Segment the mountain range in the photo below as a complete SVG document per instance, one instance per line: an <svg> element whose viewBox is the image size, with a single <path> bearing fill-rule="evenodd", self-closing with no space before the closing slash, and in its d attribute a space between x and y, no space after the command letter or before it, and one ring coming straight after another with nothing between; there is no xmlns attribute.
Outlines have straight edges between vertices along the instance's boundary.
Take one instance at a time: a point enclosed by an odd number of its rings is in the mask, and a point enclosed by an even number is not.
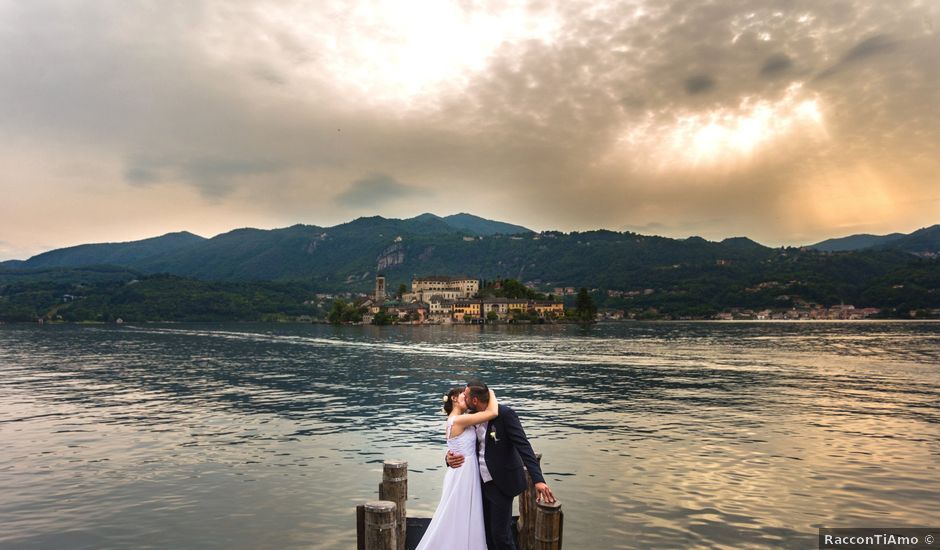
<svg viewBox="0 0 940 550"><path fill-rule="evenodd" d="M8 262L0 267L28 270L112 265L145 273L165 273L205 280L234 281L267 280L280 281L313 280L330 289L367 286L379 271L389 276L390 282L409 279L414 274L441 273L470 275L482 278L511 277L573 284L597 280L602 265L608 268L602 278L614 280L624 274L663 263L690 262L714 263L720 259L738 260L773 256L773 250L744 238L729 239L717 244L697 237L679 240L608 231L535 233L521 226L492 221L467 214L446 217L424 214L411 219L361 218L332 227L301 225L269 230L242 228L207 239L184 231L127 243L88 244L50 251L13 264Z"/></svg>
<svg viewBox="0 0 940 550"><path fill-rule="evenodd" d="M114 266L146 273L164 273L204 280L231 281L312 281L327 290L365 288L379 271L389 276L389 284L408 281L413 275L437 273L467 275L482 278L510 277L553 285L586 285L595 287L624 288L662 279L664 270L681 272L690 269L707 273L723 266L716 274L726 273L731 264L737 269L746 264L761 272L760 263L777 259L782 254L796 255L797 249L773 249L741 236L714 243L698 237L676 239L605 230L565 233L551 231L536 233L521 226L464 214L442 217L427 213L408 219L365 217L331 227L303 225L267 230L248 228L237 229L208 239L188 232L177 232L139 241L81 245L49 251L24 260L0 263L0 270L33 270L98 266ZM871 256L902 264L907 253L928 254L940 252L940 224L905 235L897 234L882 236L859 235L823 241L806 249L823 253L865 251Z"/></svg>
<svg viewBox="0 0 940 550"><path fill-rule="evenodd" d="M208 239L184 231L127 243L88 244L50 251L25 260L0 263L0 321L30 319L53 312L71 320L102 319L110 315L139 320L256 319L293 312L314 292L369 292L378 273L386 275L388 289L396 289L416 275L461 275L487 280L510 278L529 283L549 294L559 287L588 287L603 306L682 316L706 316L727 308L790 308L812 303L828 305L844 303L888 308L902 318L908 311L940 309L940 225L899 236L856 236L826 241L810 247L771 248L741 236L714 242L698 237L677 239L603 230L564 233L556 231L539 232L466 214L444 217L425 214L409 219L365 217L331 227L301 225L269 230L241 228Z"/></svg>

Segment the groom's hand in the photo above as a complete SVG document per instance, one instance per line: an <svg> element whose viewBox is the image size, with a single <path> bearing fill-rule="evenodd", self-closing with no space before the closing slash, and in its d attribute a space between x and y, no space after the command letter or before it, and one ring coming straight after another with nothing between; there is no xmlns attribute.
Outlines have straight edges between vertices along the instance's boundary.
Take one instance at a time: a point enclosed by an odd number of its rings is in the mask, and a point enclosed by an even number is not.
<svg viewBox="0 0 940 550"><path fill-rule="evenodd" d="M457 454L452 451L448 451L446 458L447 465L452 468L458 468L462 466L464 462L464 458L463 455Z"/></svg>
<svg viewBox="0 0 940 550"><path fill-rule="evenodd" d="M534 484L534 488L537 492L537 496L536 500L539 502L554 503L555 499L549 487L543 482Z"/></svg>

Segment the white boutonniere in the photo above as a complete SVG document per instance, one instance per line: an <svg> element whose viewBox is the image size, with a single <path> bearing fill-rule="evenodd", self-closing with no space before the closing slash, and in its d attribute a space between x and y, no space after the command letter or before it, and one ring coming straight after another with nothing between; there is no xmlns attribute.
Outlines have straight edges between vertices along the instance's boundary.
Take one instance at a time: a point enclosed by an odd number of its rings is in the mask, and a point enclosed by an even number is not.
<svg viewBox="0 0 940 550"><path fill-rule="evenodd" d="M499 442L499 440L497 437L496 431L494 430L490 432L489 436L492 438L494 442Z"/></svg>

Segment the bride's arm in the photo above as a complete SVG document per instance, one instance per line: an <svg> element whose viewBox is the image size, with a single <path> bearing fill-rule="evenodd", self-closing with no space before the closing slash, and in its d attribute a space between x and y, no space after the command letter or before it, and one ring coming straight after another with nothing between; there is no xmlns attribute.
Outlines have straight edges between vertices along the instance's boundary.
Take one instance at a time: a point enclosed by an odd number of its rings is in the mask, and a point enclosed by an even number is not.
<svg viewBox="0 0 940 550"><path fill-rule="evenodd" d="M454 423L459 426L464 427L480 424L495 419L498 415L498 403L493 390L489 390L489 402L487 410L463 415L456 417Z"/></svg>

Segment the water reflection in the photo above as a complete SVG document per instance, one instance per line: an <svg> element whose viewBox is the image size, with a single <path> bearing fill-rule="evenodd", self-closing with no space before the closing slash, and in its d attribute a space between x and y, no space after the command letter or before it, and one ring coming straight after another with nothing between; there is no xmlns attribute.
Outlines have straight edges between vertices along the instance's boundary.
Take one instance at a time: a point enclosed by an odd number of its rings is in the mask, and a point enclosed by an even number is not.
<svg viewBox="0 0 940 550"><path fill-rule="evenodd" d="M635 323L582 328L570 326L465 327L183 326L0 328L0 437L0 484L10 490L0 506L0 545L92 547L153 546L222 547L236 546L349 547L351 507L373 495L381 459L393 456L410 460L413 512L429 514L438 498L442 450L439 394L471 374L484 377L518 410L536 447L544 453L547 477L566 505L566 541L582 548L627 548L651 546L806 546L818 525L938 524L940 442L940 335L936 323L800 324Z"/></svg>

